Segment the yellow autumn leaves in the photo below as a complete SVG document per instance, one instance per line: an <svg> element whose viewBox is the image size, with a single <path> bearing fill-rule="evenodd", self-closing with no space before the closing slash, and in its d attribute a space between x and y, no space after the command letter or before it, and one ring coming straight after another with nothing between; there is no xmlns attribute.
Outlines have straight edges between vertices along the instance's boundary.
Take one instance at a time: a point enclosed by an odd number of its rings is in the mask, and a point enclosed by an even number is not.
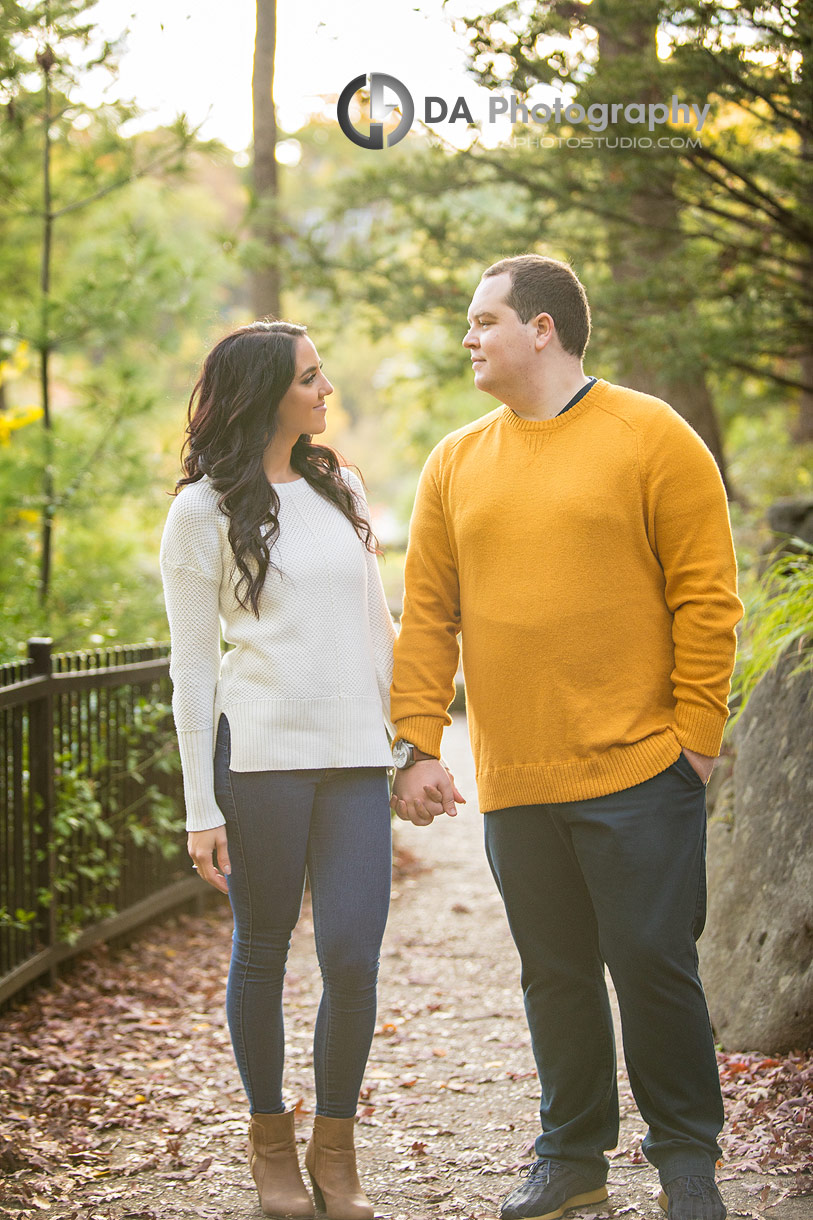
<svg viewBox="0 0 813 1220"><path fill-rule="evenodd" d="M14 408L7 412L0 413L0 445L7 446L10 442L10 438L12 433L40 419L43 413L41 407L31 406L24 408Z"/></svg>
<svg viewBox="0 0 813 1220"><path fill-rule="evenodd" d="M42 418L43 412L41 407L34 405L29 406L11 406L5 409L0 409L0 446L8 446L13 433ZM20 342L10 355L0 361L0 387L24 374L30 366L27 342Z"/></svg>

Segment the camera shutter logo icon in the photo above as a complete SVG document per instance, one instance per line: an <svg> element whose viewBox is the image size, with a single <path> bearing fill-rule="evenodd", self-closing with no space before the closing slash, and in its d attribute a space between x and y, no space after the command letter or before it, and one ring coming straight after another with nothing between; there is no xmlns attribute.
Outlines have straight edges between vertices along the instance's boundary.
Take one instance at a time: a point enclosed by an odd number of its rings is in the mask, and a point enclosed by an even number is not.
<svg viewBox="0 0 813 1220"><path fill-rule="evenodd" d="M400 104L401 118L397 125L387 136L386 145L390 147L400 142L411 128L414 118L414 101L409 91L403 83L393 76L382 73L370 73L369 78L370 100L370 119L369 134L365 134L357 129L350 120L350 105L355 95L367 85L367 75L363 74L350 81L340 95L337 106L338 121L343 134L357 146L376 150L384 148L384 122ZM397 96L398 103L384 101L384 89L389 90Z"/></svg>

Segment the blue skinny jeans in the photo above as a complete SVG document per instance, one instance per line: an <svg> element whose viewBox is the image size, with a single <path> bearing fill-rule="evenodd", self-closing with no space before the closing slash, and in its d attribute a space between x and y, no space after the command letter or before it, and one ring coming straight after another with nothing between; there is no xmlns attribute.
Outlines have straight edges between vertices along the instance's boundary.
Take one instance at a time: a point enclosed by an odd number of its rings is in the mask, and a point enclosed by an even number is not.
<svg viewBox="0 0 813 1220"><path fill-rule="evenodd" d="M316 948L324 986L314 1031L314 1065L317 1114L338 1118L354 1116L374 1030L379 953L388 913L391 882L391 823L386 769L377 767L241 772L230 771L230 733L226 716L220 716L215 753L215 796L226 820L231 870L229 893L234 919L233 946L227 987L226 1008L233 1049L252 1113L281 1113L284 1057L283 984L291 935L300 915L306 872L310 882Z"/></svg>

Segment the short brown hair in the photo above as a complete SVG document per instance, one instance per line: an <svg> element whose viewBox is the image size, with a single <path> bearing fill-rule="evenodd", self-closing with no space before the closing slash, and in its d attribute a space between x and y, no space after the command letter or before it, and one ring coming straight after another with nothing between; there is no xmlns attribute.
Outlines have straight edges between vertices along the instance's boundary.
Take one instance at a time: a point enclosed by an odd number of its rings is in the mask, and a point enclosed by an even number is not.
<svg viewBox="0 0 813 1220"><path fill-rule="evenodd" d="M517 314L522 322L526 323L541 313L548 313L553 319L558 337L563 349L581 359L588 343L591 329L590 309L584 288L570 266L561 261L534 254L528 254L501 260L486 269L482 278L508 273L511 278L511 287L505 301Z"/></svg>

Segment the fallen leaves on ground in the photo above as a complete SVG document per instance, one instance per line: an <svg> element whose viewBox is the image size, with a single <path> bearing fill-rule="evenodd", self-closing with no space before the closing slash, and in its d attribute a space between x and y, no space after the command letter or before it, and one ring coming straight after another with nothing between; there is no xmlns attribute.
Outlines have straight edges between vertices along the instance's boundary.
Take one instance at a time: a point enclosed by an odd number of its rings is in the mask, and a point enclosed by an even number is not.
<svg viewBox="0 0 813 1220"><path fill-rule="evenodd" d="M776 1058L755 1054L720 1054L718 1060L721 1082L726 1105L727 1123L721 1142L729 1167L778 1174L813 1172L813 1056L792 1055Z"/></svg>
<svg viewBox="0 0 813 1220"><path fill-rule="evenodd" d="M125 950L98 949L57 982L0 1019L0 1216L22 1220L45 1214L85 1220L215 1220L247 1214L256 1202L245 1165L246 1106L231 1054L222 1007L232 925L227 906L203 917L184 916L147 930ZM495 1201L516 1183L511 1176L533 1155L527 1147L538 1092L516 978L490 949L485 901L462 876L446 893L415 857L406 852L382 965L382 1005L361 1101L357 1143L371 1190L390 1220L427 1215L476 1220L495 1214ZM775 1174L773 1187L753 1186L754 1216L806 1188L806 1178L775 1180L810 1168L813 1148L813 1057L745 1054L718 1056L729 1119L723 1138L726 1174L749 1182L748 1173ZM320 980L313 958L295 958L286 982L287 1099L302 1120L302 1140L314 1107L310 1042ZM644 1162L640 1152L641 1123L622 1080L623 1139L611 1165L624 1175L619 1201ZM420 923L408 901L423 888L434 904L432 918ZM309 940L311 931L307 906L297 936Z"/></svg>
<svg viewBox="0 0 813 1220"><path fill-rule="evenodd" d="M102 1182L115 1171L118 1179L153 1169L202 1173L212 1161L188 1163L183 1150L185 1134L203 1118L213 1117L200 1097L200 1082L210 1080L209 1064L200 1065L201 1044L210 1046L212 1063L228 1053L221 1030L209 1027L208 1008L222 1003L222 953L212 961L212 941L226 932L222 918L211 916L200 919L185 917L148 931L128 949L114 954L103 947L82 960L51 990L40 989L29 1001L0 1019L0 1165L6 1175L2 1205L43 1211L52 1201ZM233 1114L218 1109L216 1121L222 1128L245 1117L235 1106ZM115 1154L126 1143L130 1149L122 1159Z"/></svg>

